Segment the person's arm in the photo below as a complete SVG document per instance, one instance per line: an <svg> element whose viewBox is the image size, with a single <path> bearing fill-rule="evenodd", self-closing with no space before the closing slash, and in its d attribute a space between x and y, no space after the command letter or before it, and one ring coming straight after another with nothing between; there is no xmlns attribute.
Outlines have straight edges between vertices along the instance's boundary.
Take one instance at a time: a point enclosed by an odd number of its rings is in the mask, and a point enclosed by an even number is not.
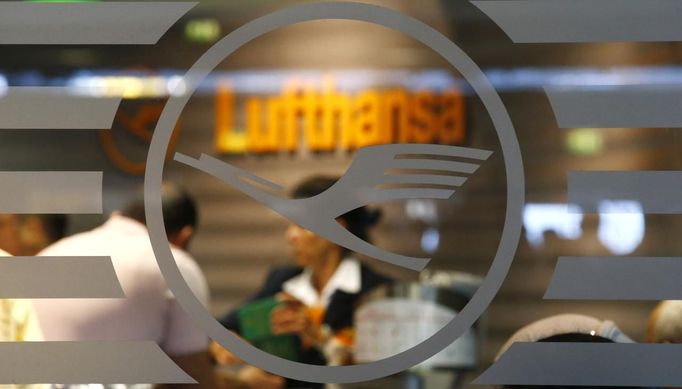
<svg viewBox="0 0 682 389"><path fill-rule="evenodd" d="M315 325L311 319L308 308L302 302L291 296L285 293L281 293L277 296L281 303L272 311L270 317L272 334L279 335L293 334L298 336L301 341L301 345L305 348L321 345L326 341L326 333L324 333L319 325Z"/></svg>
<svg viewBox="0 0 682 389"><path fill-rule="evenodd" d="M197 327L180 306L172 293L167 293L166 329L161 346L177 365L194 379L198 384L174 384L165 386L171 388L204 389L213 389L218 387L216 376L209 352L209 338L201 329ZM207 284L204 276L197 264L190 258L183 253L174 253L178 267L186 282L197 298L204 306L208 306L209 296Z"/></svg>
<svg viewBox="0 0 682 389"><path fill-rule="evenodd" d="M210 354L214 362L218 365L223 365L221 366L230 365L240 365L245 363L234 354L215 341L211 341L209 348Z"/></svg>
<svg viewBox="0 0 682 389"><path fill-rule="evenodd" d="M238 313L241 308L248 304L265 298L274 296L282 290L282 284L289 279L301 272L301 268L289 267L283 268L276 268L270 271L260 289L237 307L219 319L219 322L226 328L236 333L239 333L239 326Z"/></svg>
<svg viewBox="0 0 682 389"><path fill-rule="evenodd" d="M301 271L294 268L274 268L267 275L259 290L248 298L237 307L220 318L218 320L224 327L239 336L240 332L238 313L243 307L255 301L274 296L281 291L282 285L286 280ZM219 365L241 364L242 362L238 357L218 343L212 341L210 347L211 354L215 362Z"/></svg>
<svg viewBox="0 0 682 389"><path fill-rule="evenodd" d="M286 383L285 378L271 374L259 368L252 366L245 366L238 374L238 381L245 384L248 389L283 389Z"/></svg>
<svg viewBox="0 0 682 389"><path fill-rule="evenodd" d="M190 354L172 356L173 361L185 372L197 381L197 384L178 384L166 385L167 388L181 389L197 389L208 388L213 389L218 387L213 365L210 358L208 351L203 351Z"/></svg>

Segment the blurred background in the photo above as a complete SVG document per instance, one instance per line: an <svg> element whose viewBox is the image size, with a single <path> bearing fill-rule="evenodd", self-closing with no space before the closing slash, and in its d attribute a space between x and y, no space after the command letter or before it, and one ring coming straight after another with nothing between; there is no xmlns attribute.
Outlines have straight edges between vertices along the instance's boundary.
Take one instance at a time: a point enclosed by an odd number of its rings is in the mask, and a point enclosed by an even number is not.
<svg viewBox="0 0 682 389"><path fill-rule="evenodd" d="M499 141L485 107L456 70L431 49L400 33L367 23L325 20L295 25L273 31L249 43L224 60L192 97L176 127L173 149L196 157L205 152L287 187L312 174L342 174L351 163L356 146L405 140L451 144L494 151L452 200L412 200L378 204L385 214L372 236L378 246L403 254L433 257L429 270L456 271L484 277L497 250L506 209L506 179ZM679 43L515 44L481 11L465 0L362 1L392 8L425 22L452 40L478 64L498 91L512 119L521 148L526 182L526 205L523 212L524 230L509 275L487 311L479 368L488 366L502 343L516 330L531 321L557 313L575 312L615 321L632 339L643 340L647 316L655 302L548 301L542 299L559 256L675 256L682 248L677 233L682 227L679 216L647 215L637 211L638 203L610 204L624 213L584 214L567 206L567 172L579 170L682 170L682 137L678 129L559 128L542 86L587 87L600 84L619 85L647 82L682 84ZM182 74L217 40L257 16L304 1L238 0L202 0L152 46L0 46L0 93L8 86L68 86L85 90L96 85L103 96L124 96L112 130L45 130L0 132L0 162L5 170L104 170L105 215L70 215L70 233L95 226L125 201L127 194L142 183L147 149L157 120L171 91L182 91ZM201 220L191 251L208 278L212 295L211 313L220 316L257 289L271 265L292 263L292 255L284 237L287 220L210 176L169 160L166 164L166 177L183 182L199 200ZM322 115L326 95L352 96L361 120L357 144L317 147L301 134L286 151L271 145L267 134L277 116L267 102L287 98L300 105L300 111ZM416 280L419 274L366 260L369 265L400 280ZM401 114L410 111L409 124L400 126ZM438 123L450 129L449 137L438 132ZM372 137L383 130L387 137Z"/></svg>

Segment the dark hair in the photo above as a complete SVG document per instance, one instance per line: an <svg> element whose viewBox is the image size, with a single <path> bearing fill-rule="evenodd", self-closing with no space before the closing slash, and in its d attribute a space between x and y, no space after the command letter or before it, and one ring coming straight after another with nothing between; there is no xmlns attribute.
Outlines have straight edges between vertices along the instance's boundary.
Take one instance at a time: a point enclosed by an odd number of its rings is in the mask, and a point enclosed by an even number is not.
<svg viewBox="0 0 682 389"><path fill-rule="evenodd" d="M161 187L162 207L166 233L168 234L176 232L187 226L196 227L198 220L198 214L195 202L187 190L177 184L165 182ZM140 187L135 193L126 205L122 210L122 215L133 219L145 224L144 190Z"/></svg>
<svg viewBox="0 0 682 389"><path fill-rule="evenodd" d="M31 215L39 220L50 242L55 242L61 239L66 235L67 223L67 216L63 214L39 214L35 215Z"/></svg>
<svg viewBox="0 0 682 389"><path fill-rule="evenodd" d="M338 217L345 221L347 230L361 239L369 242L369 228L376 224L381 216L381 210L371 210L363 206ZM291 193L291 197L298 199L312 197L317 195L327 190L338 181L339 177L327 176L314 176L304 180L294 187Z"/></svg>

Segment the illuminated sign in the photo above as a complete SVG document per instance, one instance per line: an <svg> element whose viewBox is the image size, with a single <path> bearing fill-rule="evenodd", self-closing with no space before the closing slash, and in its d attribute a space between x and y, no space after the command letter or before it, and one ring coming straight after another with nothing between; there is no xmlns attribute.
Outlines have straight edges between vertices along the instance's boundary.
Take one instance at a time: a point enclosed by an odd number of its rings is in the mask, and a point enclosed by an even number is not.
<svg viewBox="0 0 682 389"><path fill-rule="evenodd" d="M295 80L286 83L280 95L267 97L248 96L245 101L245 129L239 132L235 126L235 94L227 83L219 86L216 93L215 139L217 152L238 154L256 153L296 152L302 150L317 152L340 150L351 150L370 145L393 143L434 143L456 145L466 142L464 97L459 90L452 88L439 93L426 90L411 92L401 89L364 89L353 95L336 90L332 78L327 78L319 89Z"/></svg>
<svg viewBox="0 0 682 389"><path fill-rule="evenodd" d="M396 143L412 143L461 145L467 142L465 97L448 73L440 71L410 73L409 71L335 71L333 76L313 71L302 72L276 71L237 72L222 74L202 87L200 94L208 94L215 99L215 150L220 153L241 155L247 154L349 151L369 145ZM129 102L143 100L134 113L123 110L115 118L116 127L144 144L148 144L164 103L152 100L184 93L184 80L179 75L117 74L88 74L73 78L68 84L75 94L95 96L120 96ZM124 144L115 143L113 130L101 132L100 137L104 152L114 165L126 173L137 175L144 174L145 162L129 154Z"/></svg>
<svg viewBox="0 0 682 389"><path fill-rule="evenodd" d="M195 19L188 22L185 27L185 37L190 41L203 43L206 42L213 42L221 36L221 28L219 23L216 19L210 18L204 19Z"/></svg>

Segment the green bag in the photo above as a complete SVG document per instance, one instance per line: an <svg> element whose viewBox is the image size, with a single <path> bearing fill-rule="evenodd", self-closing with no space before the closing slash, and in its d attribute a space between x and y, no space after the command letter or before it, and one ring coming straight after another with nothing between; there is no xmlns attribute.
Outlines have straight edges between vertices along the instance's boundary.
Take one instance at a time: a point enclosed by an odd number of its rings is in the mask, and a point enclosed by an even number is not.
<svg viewBox="0 0 682 389"><path fill-rule="evenodd" d="M238 311L238 315L240 331L241 336L258 348L273 355L286 359L296 361L298 360L297 343L295 336L291 335L274 335L271 330L270 317L272 311L279 303L276 298L272 297L256 301L245 306Z"/></svg>

